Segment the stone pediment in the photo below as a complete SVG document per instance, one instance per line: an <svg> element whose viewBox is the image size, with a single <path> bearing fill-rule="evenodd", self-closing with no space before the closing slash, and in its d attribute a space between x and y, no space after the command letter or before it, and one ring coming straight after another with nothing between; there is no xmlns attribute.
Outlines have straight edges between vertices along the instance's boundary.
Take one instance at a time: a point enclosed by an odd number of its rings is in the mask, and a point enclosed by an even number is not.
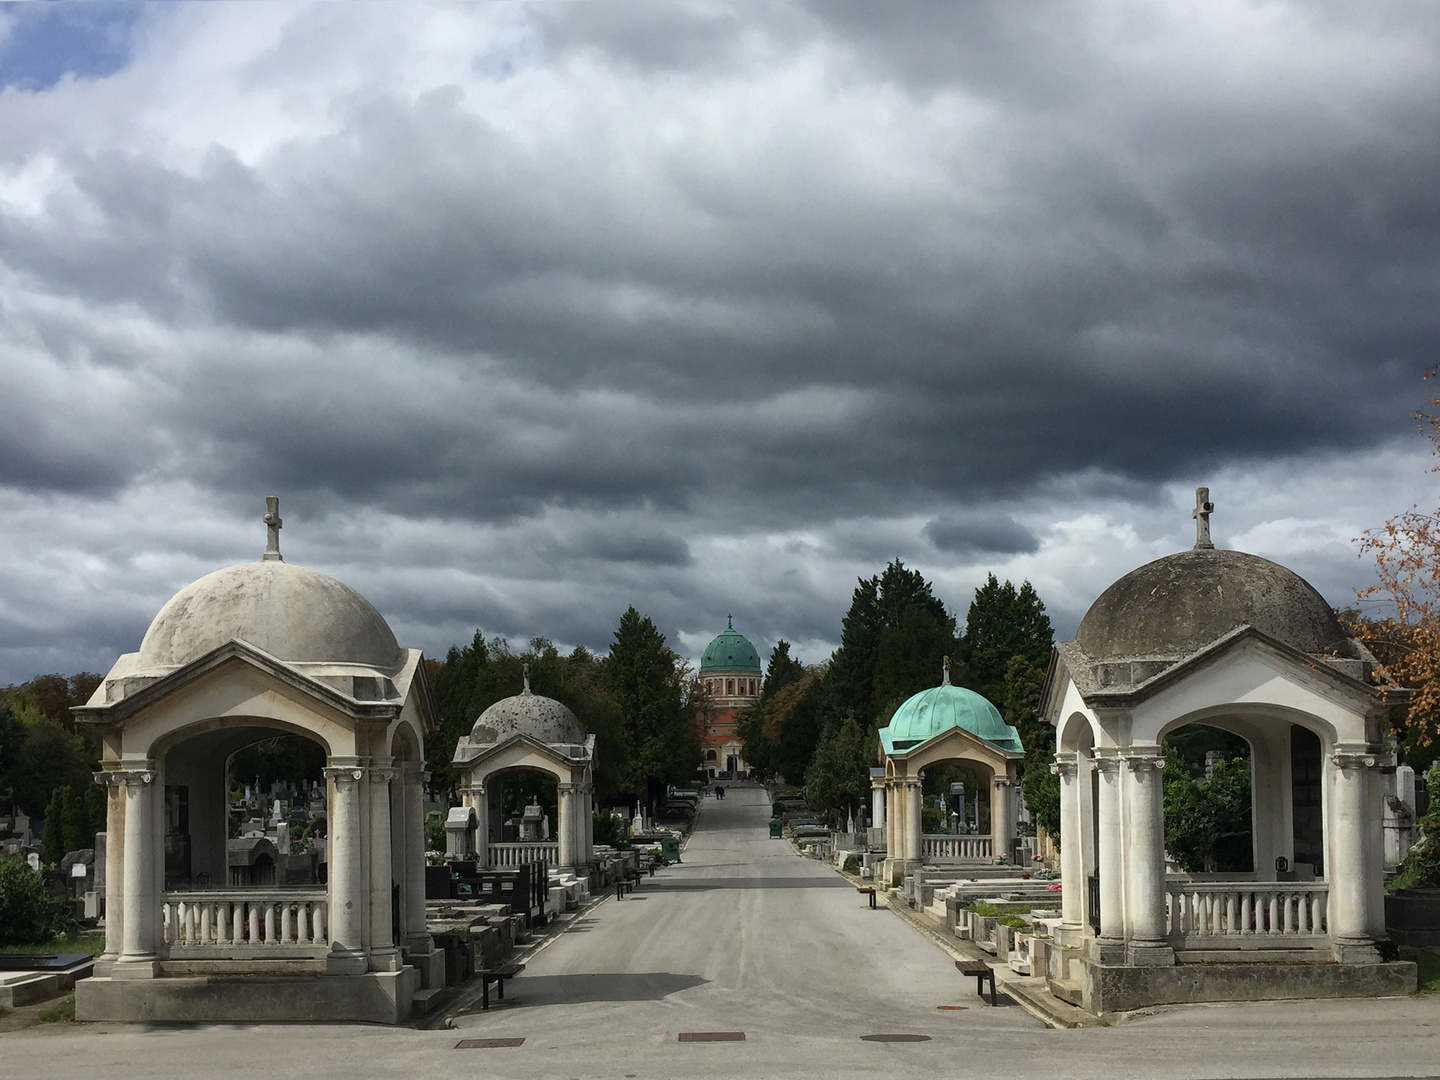
<svg viewBox="0 0 1440 1080"><path fill-rule="evenodd" d="M387 721L397 718L412 686L429 704L429 690L418 652L411 650L404 667L385 690L370 685L371 675L351 676L350 694L341 689L346 677L330 672L312 674L271 655L243 640L232 639L173 671L157 676L123 676L107 680L88 704L71 709L78 721L97 723L119 723L199 681L221 674L228 667L239 665L255 671L321 703L354 720ZM433 717L433 708L422 707L418 713L428 721ZM384 700L369 699L383 694Z"/></svg>

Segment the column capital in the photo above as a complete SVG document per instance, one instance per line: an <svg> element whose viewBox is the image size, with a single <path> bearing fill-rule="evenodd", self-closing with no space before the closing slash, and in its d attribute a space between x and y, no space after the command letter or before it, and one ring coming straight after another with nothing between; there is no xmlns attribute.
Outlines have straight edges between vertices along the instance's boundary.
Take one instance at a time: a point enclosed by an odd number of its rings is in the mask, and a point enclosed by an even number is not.
<svg viewBox="0 0 1440 1080"><path fill-rule="evenodd" d="M1074 778L1078 772L1078 755L1075 751L1056 753L1050 768L1050 773L1066 778Z"/></svg>
<svg viewBox="0 0 1440 1080"><path fill-rule="evenodd" d="M1371 751L1367 748L1342 746L1333 749L1331 755L1332 762L1340 769L1346 771L1368 768L1373 768L1380 764L1380 755Z"/></svg>
<svg viewBox="0 0 1440 1080"><path fill-rule="evenodd" d="M996 775L992 777L992 785L1001 787L1012 786L1018 782L1014 777Z"/></svg>
<svg viewBox="0 0 1440 1080"><path fill-rule="evenodd" d="M900 786L907 788L913 788L921 786L923 781L921 777L916 777L907 776L895 778L895 782Z"/></svg>
<svg viewBox="0 0 1440 1080"><path fill-rule="evenodd" d="M107 786L141 786L151 784L157 779L158 773L150 762L142 767L132 767L98 771L93 774L95 783Z"/></svg>
<svg viewBox="0 0 1440 1080"><path fill-rule="evenodd" d="M387 784L397 778L400 772L396 768L390 767L372 767L367 770L370 781L376 784Z"/></svg>
<svg viewBox="0 0 1440 1080"><path fill-rule="evenodd" d="M1128 751L1124 753L1122 759L1131 772L1144 773L1151 770L1162 771L1165 765L1165 759L1163 754L1148 750Z"/></svg>
<svg viewBox="0 0 1440 1080"><path fill-rule="evenodd" d="M557 783L557 792L569 794L575 794L581 790L581 785L574 783L565 782L567 783Z"/></svg>
<svg viewBox="0 0 1440 1080"><path fill-rule="evenodd" d="M331 781L338 785L352 783L357 783L364 778L366 770L358 766L345 766L341 767L329 767L324 769L322 774L326 780Z"/></svg>
<svg viewBox="0 0 1440 1080"><path fill-rule="evenodd" d="M1093 766L1096 771L1102 774L1116 772L1120 769L1121 760L1114 750L1103 754L1097 752L1093 759Z"/></svg>

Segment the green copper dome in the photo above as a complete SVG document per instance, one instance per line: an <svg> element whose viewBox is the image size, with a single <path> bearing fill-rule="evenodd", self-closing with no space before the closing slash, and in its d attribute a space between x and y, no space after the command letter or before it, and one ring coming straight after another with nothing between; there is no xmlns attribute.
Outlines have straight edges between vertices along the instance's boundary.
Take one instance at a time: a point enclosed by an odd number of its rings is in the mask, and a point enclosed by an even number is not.
<svg viewBox="0 0 1440 1080"><path fill-rule="evenodd" d="M728 671L732 670L762 672L760 658L755 648L745 637L733 629L733 618L729 626L711 642L702 655L700 669L701 673L712 671Z"/></svg>
<svg viewBox="0 0 1440 1080"><path fill-rule="evenodd" d="M909 750L953 728L961 728L1007 752L1024 753L1017 730L1005 722L993 704L976 692L948 683L948 668L943 685L914 694L897 709L888 726L878 732L886 754Z"/></svg>

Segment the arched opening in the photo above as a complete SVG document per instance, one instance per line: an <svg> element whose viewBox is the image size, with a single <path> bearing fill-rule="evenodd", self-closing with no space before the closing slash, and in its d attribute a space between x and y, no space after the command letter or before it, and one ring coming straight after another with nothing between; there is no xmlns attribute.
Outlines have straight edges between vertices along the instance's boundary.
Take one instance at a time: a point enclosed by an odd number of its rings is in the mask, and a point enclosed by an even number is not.
<svg viewBox="0 0 1440 1080"><path fill-rule="evenodd" d="M486 823L490 844L553 841L557 838L558 808L558 779L553 773L524 766L504 770L489 776L486 781L489 805L489 819Z"/></svg>
<svg viewBox="0 0 1440 1080"><path fill-rule="evenodd" d="M939 835L955 835L990 834L992 830L991 794L994 771L989 765L965 759L950 759L929 764L922 772L922 834Z"/></svg>
<svg viewBox="0 0 1440 1080"><path fill-rule="evenodd" d="M313 885L325 881L326 789L323 778L327 749L317 738L261 721L244 721L181 735L160 752L164 781L164 881L166 890Z"/></svg>
<svg viewBox="0 0 1440 1080"><path fill-rule="evenodd" d="M1164 778L1165 849L1170 862L1186 873L1252 873L1255 869L1255 825L1253 811L1253 754L1250 742L1235 732L1201 723L1192 723L1171 730L1161 742L1166 759Z"/></svg>

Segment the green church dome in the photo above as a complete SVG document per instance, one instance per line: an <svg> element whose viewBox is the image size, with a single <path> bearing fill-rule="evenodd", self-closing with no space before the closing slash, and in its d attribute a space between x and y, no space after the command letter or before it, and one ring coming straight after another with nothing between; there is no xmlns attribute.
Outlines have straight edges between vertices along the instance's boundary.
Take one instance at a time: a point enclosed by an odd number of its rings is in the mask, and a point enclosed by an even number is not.
<svg viewBox="0 0 1440 1080"><path fill-rule="evenodd" d="M712 671L746 671L763 672L759 656L751 642L733 628L733 617L728 627L708 645L702 656L700 668L701 673Z"/></svg>
<svg viewBox="0 0 1440 1080"><path fill-rule="evenodd" d="M887 727L879 732L885 753L903 752L921 744L953 728L960 728L1008 752L1023 754L1024 750L1017 730L1005 722L994 705L977 692L949 684L948 663L943 685L914 694L898 708Z"/></svg>

